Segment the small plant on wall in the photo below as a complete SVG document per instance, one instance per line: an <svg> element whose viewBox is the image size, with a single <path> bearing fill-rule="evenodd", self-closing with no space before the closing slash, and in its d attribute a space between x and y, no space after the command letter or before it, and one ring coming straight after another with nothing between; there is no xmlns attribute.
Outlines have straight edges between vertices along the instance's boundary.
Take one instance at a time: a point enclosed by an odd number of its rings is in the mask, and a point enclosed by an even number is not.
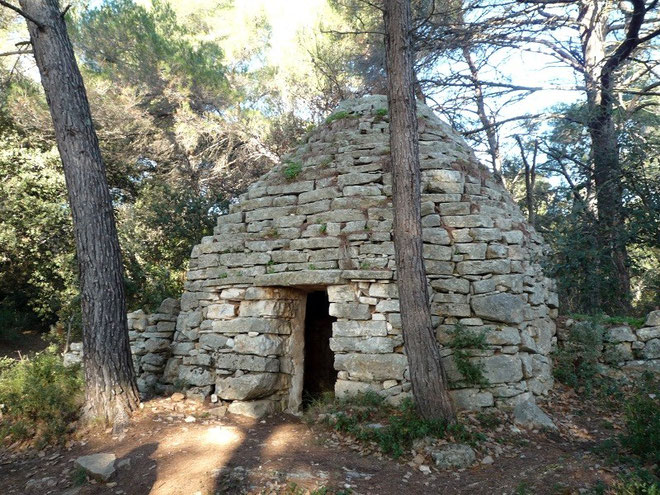
<svg viewBox="0 0 660 495"><path fill-rule="evenodd" d="M448 346L454 350L453 355L457 369L467 383L471 385L487 385L488 382L483 375L483 367L482 363L470 360L469 349L483 350L487 348L486 336L483 331L479 332L468 331L462 324L456 324L453 330L449 331L451 338Z"/></svg>
<svg viewBox="0 0 660 495"><path fill-rule="evenodd" d="M293 180L299 175L302 170L302 163L290 161L285 163L286 167L282 170L284 175L287 180Z"/></svg>

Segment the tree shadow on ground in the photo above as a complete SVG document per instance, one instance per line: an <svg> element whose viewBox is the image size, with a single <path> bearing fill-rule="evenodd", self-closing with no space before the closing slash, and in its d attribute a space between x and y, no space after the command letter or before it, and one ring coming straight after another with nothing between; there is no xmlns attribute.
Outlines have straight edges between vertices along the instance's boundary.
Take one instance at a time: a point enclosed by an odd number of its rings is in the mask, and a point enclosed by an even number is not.
<svg viewBox="0 0 660 495"><path fill-rule="evenodd" d="M158 469L157 462L150 457L157 451L158 443L152 442L135 448L120 458L115 461L116 474L112 481L119 481L123 486L130 487L130 493L139 494L149 494L154 485L158 476Z"/></svg>

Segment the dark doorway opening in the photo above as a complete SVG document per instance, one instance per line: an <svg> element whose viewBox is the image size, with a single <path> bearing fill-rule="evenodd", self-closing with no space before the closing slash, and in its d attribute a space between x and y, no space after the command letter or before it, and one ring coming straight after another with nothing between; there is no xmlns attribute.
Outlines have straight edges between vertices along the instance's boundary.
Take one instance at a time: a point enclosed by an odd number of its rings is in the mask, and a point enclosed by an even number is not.
<svg viewBox="0 0 660 495"><path fill-rule="evenodd" d="M332 323L337 319L329 315L329 302L327 293L323 291L307 293L305 320L305 346L303 392L303 407L307 406L313 401L320 398L326 392L333 392L337 376L334 366L334 355L330 348L330 339L332 335Z"/></svg>

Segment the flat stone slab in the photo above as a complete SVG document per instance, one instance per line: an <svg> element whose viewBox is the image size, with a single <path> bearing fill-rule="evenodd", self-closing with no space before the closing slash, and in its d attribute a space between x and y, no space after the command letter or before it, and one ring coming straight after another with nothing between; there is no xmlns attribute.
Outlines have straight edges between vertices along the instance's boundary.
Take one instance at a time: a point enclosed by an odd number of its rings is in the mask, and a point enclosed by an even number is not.
<svg viewBox="0 0 660 495"><path fill-rule="evenodd" d="M75 461L75 466L83 469L90 477L104 482L109 480L115 472L115 464L116 456L111 453L100 453L78 457Z"/></svg>
<svg viewBox="0 0 660 495"><path fill-rule="evenodd" d="M466 468L473 464L476 459L476 453L470 446L463 444L449 444L431 453L437 467L442 469L457 468L457 469Z"/></svg>
<svg viewBox="0 0 660 495"><path fill-rule="evenodd" d="M550 417L533 402L530 400L529 400L518 403L514 409L514 422L524 427L537 428L545 428L555 431L559 430Z"/></svg>

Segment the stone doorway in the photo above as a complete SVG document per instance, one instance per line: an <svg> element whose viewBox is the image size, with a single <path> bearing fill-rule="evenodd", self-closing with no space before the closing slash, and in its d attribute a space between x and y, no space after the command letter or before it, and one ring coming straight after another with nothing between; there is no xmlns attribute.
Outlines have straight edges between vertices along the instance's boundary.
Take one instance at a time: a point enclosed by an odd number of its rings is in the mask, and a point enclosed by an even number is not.
<svg viewBox="0 0 660 495"><path fill-rule="evenodd" d="M304 327L304 370L302 402L304 408L327 392L334 392L335 383L337 378L337 372L334 367L334 354L330 348L330 339L332 335L332 324L337 319L329 314L329 303L327 291L316 291L307 293Z"/></svg>

